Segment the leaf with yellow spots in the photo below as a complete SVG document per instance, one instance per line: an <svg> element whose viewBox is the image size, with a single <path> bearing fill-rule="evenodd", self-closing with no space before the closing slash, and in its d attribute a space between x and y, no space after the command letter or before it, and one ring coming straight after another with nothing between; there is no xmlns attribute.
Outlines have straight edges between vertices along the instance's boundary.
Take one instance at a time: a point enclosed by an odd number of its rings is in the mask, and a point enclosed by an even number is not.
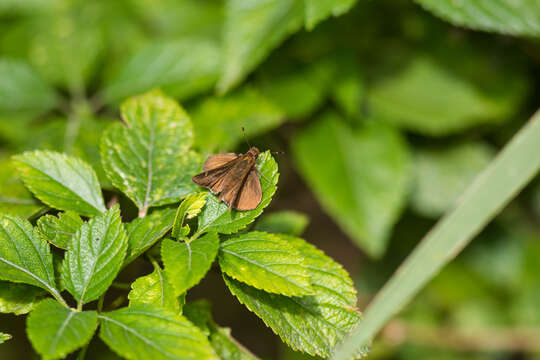
<svg viewBox="0 0 540 360"><path fill-rule="evenodd" d="M198 154L190 150L193 143L193 133L191 121L188 116L175 100L164 95L159 91L152 91L129 99L121 105L121 113L124 124L113 124L105 131L101 145L101 154L103 166L108 177L114 185L130 198L137 206L141 217L145 216L149 207L175 203L196 189L190 178L200 169L201 160Z"/></svg>

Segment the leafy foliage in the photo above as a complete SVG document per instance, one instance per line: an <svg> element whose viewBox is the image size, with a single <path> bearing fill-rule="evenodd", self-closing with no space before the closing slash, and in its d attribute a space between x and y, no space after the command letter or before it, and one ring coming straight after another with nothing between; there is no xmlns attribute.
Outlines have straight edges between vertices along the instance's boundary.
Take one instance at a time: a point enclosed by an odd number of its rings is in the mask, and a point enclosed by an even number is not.
<svg viewBox="0 0 540 360"><path fill-rule="evenodd" d="M139 218L135 219L126 225L126 229L128 234L128 245L127 254L124 262L125 266L138 257L152 246L170 230L174 222L175 216L175 209L158 209L143 218Z"/></svg>
<svg viewBox="0 0 540 360"><path fill-rule="evenodd" d="M55 295L59 293L56 289L52 259L52 257L48 243L40 237L36 230L32 228L31 224L26 220L6 215L0 216L0 279L15 282L19 282L40 287Z"/></svg>
<svg viewBox="0 0 540 360"><path fill-rule="evenodd" d="M33 198L31 194L24 186L22 182L16 175L15 167L9 159L0 161L0 183L0 213L16 216L27 217L38 211L41 207L37 201Z"/></svg>
<svg viewBox="0 0 540 360"><path fill-rule="evenodd" d="M166 239L162 242L161 253L166 272L174 288L176 296L183 294L184 292L198 283L204 276L210 268L217 254L219 246L219 239L216 233L209 233L204 236L200 237L188 242L176 242L170 239Z"/></svg>
<svg viewBox="0 0 540 360"><path fill-rule="evenodd" d="M193 38L150 44L133 55L110 82L105 89L104 97L111 102L121 100L128 96L138 94L156 87L160 87L169 94L176 97L184 98L208 89L213 86L219 75L220 65L220 53L216 43L203 38Z"/></svg>
<svg viewBox="0 0 540 360"><path fill-rule="evenodd" d="M149 304L155 307L162 307L174 313L178 313L180 309L180 304L174 290L174 289L166 273L156 263L154 270L151 274L138 278L131 286L131 290L128 296L130 302L130 306L138 304Z"/></svg>
<svg viewBox="0 0 540 360"><path fill-rule="evenodd" d="M262 192L263 192L262 199L258 206L254 209L249 211L239 211L235 210L229 211L226 204L218 200L218 196L214 195L209 192L206 204L198 218L198 228L197 233L209 232L211 231L226 234L230 234L242 229L255 220L269 203L277 188L276 186L279 176L276 162L271 155L269 151L259 154L257 166L257 170L260 176Z"/></svg>
<svg viewBox="0 0 540 360"><path fill-rule="evenodd" d="M178 208L176 213L174 222L171 234L173 238L179 239L188 235L190 231L189 225L185 224L185 221L191 219L195 217L199 214L206 202L206 193L202 192L201 193L191 194L186 197L182 202Z"/></svg>
<svg viewBox="0 0 540 360"><path fill-rule="evenodd" d="M213 97L200 102L193 110L193 117L196 134L205 134L197 138L196 143L200 148L209 152L213 151L233 148L242 139L242 126L249 124L248 135L253 136L272 129L280 125L284 120L284 112L270 100L263 96L260 92L253 89L246 89L218 98Z"/></svg>
<svg viewBox="0 0 540 360"><path fill-rule="evenodd" d="M188 149L193 142L192 125L186 113L174 100L165 96L159 92L150 92L143 95L129 99L121 106L121 112L126 125L114 124L107 131L102 139L101 150L103 166L112 183L129 197L138 206L141 216L145 215L149 207L173 203L185 196L195 188L190 179L200 166L199 157Z"/></svg>
<svg viewBox="0 0 540 360"><path fill-rule="evenodd" d="M305 130L293 142L294 155L301 173L327 210L356 243L369 254L375 257L381 256L385 249L391 227L396 220L404 203L410 174L408 148L399 134L391 128L377 124L371 124L361 128L352 130L347 127L336 114L328 114ZM335 185L339 178L339 186Z"/></svg>
<svg viewBox="0 0 540 360"><path fill-rule="evenodd" d="M75 298L79 302L79 306L96 299L107 290L119 271L125 257L127 246L127 236L121 220L119 207L115 206L102 215L96 217L81 226L69 243L65 259L62 266L62 282L66 288Z"/></svg>
<svg viewBox="0 0 540 360"><path fill-rule="evenodd" d="M46 299L39 303L29 316L27 322L27 331L31 342L35 349L46 359L59 359L78 348L83 346L89 342L98 326L98 314L94 311L90 311L78 312L63 306L51 299Z"/></svg>
<svg viewBox="0 0 540 360"><path fill-rule="evenodd" d="M291 296L310 295L312 291L307 269L302 255L292 246L276 235L260 232L250 232L240 236L231 238L221 244L219 252L219 261L222 271L231 277L254 287L268 292Z"/></svg>
<svg viewBox="0 0 540 360"><path fill-rule="evenodd" d="M91 216L99 214L105 210L101 189L95 172L87 163L77 158L50 151L34 151L15 156L17 168L27 188L38 198L49 206L62 210L71 210L82 215Z"/></svg>
<svg viewBox="0 0 540 360"><path fill-rule="evenodd" d="M0 332L0 344L1 344L11 339L13 337L9 334L5 334L7 333Z"/></svg>
<svg viewBox="0 0 540 360"><path fill-rule="evenodd" d="M457 25L468 27L475 29L517 35L540 36L540 6L537 2L530 0L520 0L511 2L498 0L477 0L464 2L463 4L457 4L449 0L440 0L436 1L424 0L415 0L421 5L435 14Z"/></svg>
<svg viewBox="0 0 540 360"><path fill-rule="evenodd" d="M297 236L301 235L309 223L309 219L305 214L294 211L286 210L284 211L273 212L259 218L254 228L259 231L273 233L280 233Z"/></svg>
<svg viewBox="0 0 540 360"><path fill-rule="evenodd" d="M60 213L58 217L47 215L41 217L38 221L38 229L42 238L49 242L55 246L66 250L70 241L78 229L82 226L83 222L79 215L71 211Z"/></svg>
<svg viewBox="0 0 540 360"><path fill-rule="evenodd" d="M328 257L321 251L301 239L281 234L282 239L289 242L304 256L315 294L302 297L290 297L268 293L249 286L224 275L225 282L233 294L245 305L258 316L292 348L312 355L329 356L334 346L344 338L347 333L357 325L360 320L360 315L354 310L356 301L356 292L348 275L341 266ZM361 349L364 354L366 349Z"/></svg>
<svg viewBox="0 0 540 360"><path fill-rule="evenodd" d="M171 313L164 309L146 305L136 305L98 316L102 322L100 333L100 338L117 353L123 357L130 359L186 359L201 360L218 359L204 335L192 324L182 316Z"/></svg>
<svg viewBox="0 0 540 360"><path fill-rule="evenodd" d="M13 60L4 58L0 58L0 77L2 81L0 85L0 114L20 112L23 113L39 113L44 112L55 106L58 100L58 97L53 89L40 78L38 74L24 61Z"/></svg>
<svg viewBox="0 0 540 360"><path fill-rule="evenodd" d="M473 180L479 172L487 166L492 157L492 149L483 143L465 143L445 149L422 150L417 154L416 165L416 187L412 200L412 205L416 211L427 216L440 216L454 204L459 196Z"/></svg>
<svg viewBox="0 0 540 360"><path fill-rule="evenodd" d="M0 313L12 313L16 315L26 314L33 310L36 304L37 298L39 295L43 295L44 291L36 287L23 284L18 284L2 281L0 281Z"/></svg>
<svg viewBox="0 0 540 360"><path fill-rule="evenodd" d="M388 79L384 79L375 84L370 91L369 101L374 113L379 117L397 125L423 134L440 136L457 132L475 125L501 121L508 118L517 104L521 101L522 85L517 76L500 89L494 84L487 87L468 74L464 74L462 70L444 63L438 56L426 57L420 56L409 61L398 73ZM475 59L476 54L472 53L469 55L477 62L476 66L484 66L493 73L488 76L498 77L502 67L492 66L485 58ZM465 47L462 51L469 52ZM449 108L453 111L444 111Z"/></svg>

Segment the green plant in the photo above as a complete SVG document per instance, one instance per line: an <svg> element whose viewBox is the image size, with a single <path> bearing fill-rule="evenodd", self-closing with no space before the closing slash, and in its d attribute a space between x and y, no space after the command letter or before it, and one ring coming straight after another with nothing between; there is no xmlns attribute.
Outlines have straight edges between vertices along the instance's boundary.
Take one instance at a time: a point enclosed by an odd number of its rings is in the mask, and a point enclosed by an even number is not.
<svg viewBox="0 0 540 360"><path fill-rule="evenodd" d="M201 192L190 179L201 168L201 156L191 148L194 141L191 121L182 108L172 99L157 91L127 99L120 109L125 124L111 124L102 136L101 148L102 164L110 181L138 207L138 218L124 224L119 205L111 203L106 207L95 171L81 159L50 151L33 151L14 156L15 165L27 188L43 203L60 212L56 215L45 215L34 219L36 226L21 217L3 215L0 221L0 279L24 285L12 284L10 292L17 292L7 310L14 312L25 303L24 313L28 312L27 331L35 350L46 358L60 358L88 344L96 331L104 342L122 357L133 359L216 359L220 356L254 357L229 337L227 332L213 323L207 303L185 303L186 293L204 277L216 259L231 292L294 349L314 355L328 356L331 350L360 320L360 314L355 310L356 292L348 275L339 264L302 239L291 235L258 231L252 224L270 202L276 190L278 175L278 166L268 151L260 155L257 167L262 179L263 199L256 209L248 211L231 211L211 193ZM129 298L129 306L115 309L115 304L105 304L105 297L121 269L144 254L155 270L135 280L122 296ZM45 289L54 299L47 298L35 288ZM74 301L66 300L62 293L69 293ZM170 206L181 201L177 209Z"/></svg>

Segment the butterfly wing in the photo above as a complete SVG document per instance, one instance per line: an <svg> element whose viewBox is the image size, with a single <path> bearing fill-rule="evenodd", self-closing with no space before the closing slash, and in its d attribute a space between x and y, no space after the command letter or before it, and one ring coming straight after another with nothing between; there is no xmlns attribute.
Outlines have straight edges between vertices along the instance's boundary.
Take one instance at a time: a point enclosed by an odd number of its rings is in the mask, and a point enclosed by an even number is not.
<svg viewBox="0 0 540 360"><path fill-rule="evenodd" d="M238 199L236 202L235 207L239 210L251 210L256 208L262 199L262 190L259 176L255 168L253 168L248 175L242 187L239 192Z"/></svg>
<svg viewBox="0 0 540 360"><path fill-rule="evenodd" d="M238 154L232 153L224 153L220 154L217 154L209 156L203 165L203 172L206 171L218 168L222 166L223 166L231 161L236 160L239 156Z"/></svg>

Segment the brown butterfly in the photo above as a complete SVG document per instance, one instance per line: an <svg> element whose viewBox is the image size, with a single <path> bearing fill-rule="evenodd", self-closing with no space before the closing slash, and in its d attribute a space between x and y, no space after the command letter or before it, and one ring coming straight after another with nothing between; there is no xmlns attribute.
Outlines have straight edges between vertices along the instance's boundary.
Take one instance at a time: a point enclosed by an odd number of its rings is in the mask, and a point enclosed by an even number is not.
<svg viewBox="0 0 540 360"><path fill-rule="evenodd" d="M250 210L255 209L262 199L262 191L259 176L255 167L256 161L260 151L255 147L251 147L248 152L244 154L226 153L212 155L208 157L203 166L203 172L193 177L192 181L197 184L209 188L212 193L216 194L220 194L219 201L224 201L228 206L230 211L233 208L240 210Z"/></svg>

